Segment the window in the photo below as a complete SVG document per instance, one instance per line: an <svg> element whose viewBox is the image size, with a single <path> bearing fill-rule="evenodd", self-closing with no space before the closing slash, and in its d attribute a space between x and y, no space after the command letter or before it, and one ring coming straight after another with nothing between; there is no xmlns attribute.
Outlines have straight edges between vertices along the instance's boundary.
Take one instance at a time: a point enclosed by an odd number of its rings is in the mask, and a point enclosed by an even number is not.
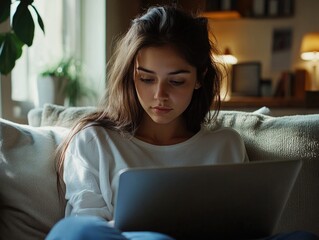
<svg viewBox="0 0 319 240"><path fill-rule="evenodd" d="M25 46L21 58L17 60L16 65L10 75L2 77L6 84L2 84L0 91L2 99L7 98L0 103L1 117L18 122L26 122L27 112L33 107L37 107L37 81L38 77L43 70L56 64L64 57L68 57L72 56L80 60L85 67L87 75L85 77L91 86L95 87L94 91L97 93L97 98L101 95L105 86L106 42L105 11L106 9L104 0L97 0L93 2L88 0L79 1L77 0L63 0L47 1L35 0L33 4L36 7L42 18L45 26L45 35L36 22L36 26L33 44L30 48ZM89 105L95 104L95 101L84 104ZM16 8L17 4L13 3L11 7ZM11 79L11 84L7 84Z"/></svg>
<svg viewBox="0 0 319 240"><path fill-rule="evenodd" d="M17 60L16 65L12 72L12 100L20 102L33 102L36 106L37 97L36 84L37 78L42 69L49 65L51 65L58 61L63 55L63 28L62 30L63 22L63 6L62 1L35 1L34 4L42 18L45 26L45 35L42 31L39 26L35 23L35 33L32 47L24 46L23 53L20 59ZM16 7L17 4L12 4L12 8ZM34 19L37 17L33 14ZM32 8L29 9L33 12Z"/></svg>

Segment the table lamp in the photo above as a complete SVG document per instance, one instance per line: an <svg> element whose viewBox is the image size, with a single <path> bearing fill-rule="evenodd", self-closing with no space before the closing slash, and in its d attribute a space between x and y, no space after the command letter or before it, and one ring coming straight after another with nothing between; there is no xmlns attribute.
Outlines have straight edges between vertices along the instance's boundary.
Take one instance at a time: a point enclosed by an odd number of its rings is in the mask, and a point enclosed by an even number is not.
<svg viewBox="0 0 319 240"><path fill-rule="evenodd" d="M224 51L221 55L216 56L216 58L215 59L225 65L226 68L225 77L222 83L221 88L221 97L223 101L227 101L230 100L231 95L230 97L231 92L230 85L231 80L229 74L231 71L231 69L232 65L237 63L237 58L233 55L228 47L226 47Z"/></svg>
<svg viewBox="0 0 319 240"><path fill-rule="evenodd" d="M236 64L237 63L237 59L231 52L229 48L225 48L225 50L221 56L222 59L224 63L232 65L232 64Z"/></svg>
<svg viewBox="0 0 319 240"><path fill-rule="evenodd" d="M310 32L312 33L308 33L303 37L301 47L301 59L308 61L312 61L313 65L313 72L310 91L319 91L319 85L317 75L317 65L319 61L319 32Z"/></svg>

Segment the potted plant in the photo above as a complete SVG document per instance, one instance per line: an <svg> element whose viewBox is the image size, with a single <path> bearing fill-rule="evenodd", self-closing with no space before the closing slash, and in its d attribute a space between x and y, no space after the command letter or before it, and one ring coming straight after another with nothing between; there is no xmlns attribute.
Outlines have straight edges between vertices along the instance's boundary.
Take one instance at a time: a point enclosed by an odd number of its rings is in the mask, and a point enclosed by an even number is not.
<svg viewBox="0 0 319 240"><path fill-rule="evenodd" d="M60 105L77 106L79 101L84 97L95 97L96 95L94 91L90 88L85 85L82 78L83 74L82 75L83 69L80 63L73 58L66 58L68 59L63 59L56 65L42 72L39 77L37 82L38 86L38 90L39 104L40 106L46 103L54 103Z"/></svg>
<svg viewBox="0 0 319 240"><path fill-rule="evenodd" d="M30 9L33 9L36 14L38 23L44 33L44 25L42 19L37 10L32 4L34 0L21 0L15 1L18 5L13 15L12 22L8 31L0 33L0 74L8 74L14 68L16 60L20 58L22 54L22 47L26 44L27 46L31 46L33 42L35 25L31 14ZM11 0L0 0L0 24L8 20L9 20L11 12Z"/></svg>

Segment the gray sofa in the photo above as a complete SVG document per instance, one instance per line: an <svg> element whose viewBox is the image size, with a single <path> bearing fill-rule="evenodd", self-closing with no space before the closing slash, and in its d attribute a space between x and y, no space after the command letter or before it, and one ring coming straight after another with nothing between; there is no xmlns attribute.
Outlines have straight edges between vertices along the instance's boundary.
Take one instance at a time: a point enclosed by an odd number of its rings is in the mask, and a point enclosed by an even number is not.
<svg viewBox="0 0 319 240"><path fill-rule="evenodd" d="M57 145L67 134L76 119L94 110L94 107L68 108L47 104L44 108L32 110L29 114L29 125L23 125L0 119L0 239L43 239L50 229L64 214L64 202L59 201L56 188L56 180L53 156ZM294 116L274 117L265 114L270 112L265 108L258 112L220 111L217 123L213 124L211 128L223 126L233 127L241 134L245 142L250 161L259 161L270 160L274 161L292 159L301 159L304 164L285 208L276 231L307 230L319 234L319 114Z"/></svg>

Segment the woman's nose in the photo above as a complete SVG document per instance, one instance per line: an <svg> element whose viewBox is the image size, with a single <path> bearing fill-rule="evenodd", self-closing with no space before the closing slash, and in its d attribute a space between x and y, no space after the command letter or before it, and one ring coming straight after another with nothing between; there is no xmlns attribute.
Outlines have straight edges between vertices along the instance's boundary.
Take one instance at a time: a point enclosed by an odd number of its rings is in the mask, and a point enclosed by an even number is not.
<svg viewBox="0 0 319 240"><path fill-rule="evenodd" d="M160 100L164 100L168 98L168 88L165 83L158 83L156 86L154 97L156 99Z"/></svg>

